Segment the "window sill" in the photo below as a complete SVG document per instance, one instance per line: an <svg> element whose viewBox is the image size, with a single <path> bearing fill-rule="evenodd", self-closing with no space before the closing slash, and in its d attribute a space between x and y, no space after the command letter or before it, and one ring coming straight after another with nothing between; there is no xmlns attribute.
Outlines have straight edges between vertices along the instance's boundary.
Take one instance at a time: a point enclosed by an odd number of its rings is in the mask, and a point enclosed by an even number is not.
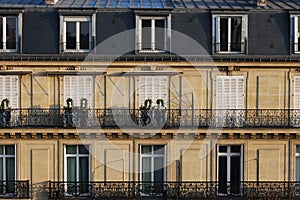
<svg viewBox="0 0 300 200"><path fill-rule="evenodd" d="M93 50L63 50L63 53L89 53Z"/></svg>
<svg viewBox="0 0 300 200"><path fill-rule="evenodd" d="M150 53L153 54L158 54L167 53L167 51L165 50L138 50L137 53L144 54Z"/></svg>

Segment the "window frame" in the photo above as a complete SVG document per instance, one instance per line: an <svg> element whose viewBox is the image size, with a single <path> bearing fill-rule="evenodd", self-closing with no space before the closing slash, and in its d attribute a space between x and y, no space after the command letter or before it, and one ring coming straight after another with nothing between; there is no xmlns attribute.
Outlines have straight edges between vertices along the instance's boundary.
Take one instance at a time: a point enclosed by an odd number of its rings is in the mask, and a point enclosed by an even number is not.
<svg viewBox="0 0 300 200"><path fill-rule="evenodd" d="M88 173L88 182L92 181L91 180L91 160L90 151L91 149L89 144L64 144L64 181L66 182L65 187L64 185L66 191L66 195L71 195L73 194L69 194L67 189L68 185L68 179L67 175L68 171L67 166L67 158L72 157L70 158L74 158L75 156L76 162L76 184L78 184L80 183L79 176L79 158L82 157L88 157L88 169L87 167ZM67 154L67 146L76 146L76 154ZM89 148L86 150L90 153L86 154L80 154L79 151L79 147L82 146L85 148ZM89 191L88 193L82 193L82 194L78 191L77 191L76 195L82 196L89 195Z"/></svg>
<svg viewBox="0 0 300 200"><path fill-rule="evenodd" d="M142 159L145 157L151 158L151 182L155 181L154 178L154 173L153 169L155 168L154 165L154 158L163 158L164 162L163 163L164 168L163 172L164 172L163 180L165 183L166 179L166 145L164 144L154 144L156 145L141 144L140 146L139 144L140 161L140 167L139 165L140 173L140 181L143 182L142 178L143 168ZM164 152L164 154L154 154L154 146L163 146ZM143 154L142 151L142 147L144 146L151 146L151 154Z"/></svg>
<svg viewBox="0 0 300 200"><path fill-rule="evenodd" d="M3 176L4 176L2 180L0 180L1 181L2 181L5 186L8 183L5 181L13 181L17 180L17 176L16 155L17 151L16 146L15 144L3 144L5 145L0 145L2 148L3 146L3 152L4 153L0 154L0 158L4 159L3 160L3 164L2 162L3 166L2 165L3 169ZM6 173L6 159L8 158L14 158L14 180L7 180ZM6 148L6 146L14 146L14 155L7 155L5 154ZM10 196L11 193L9 192L8 192L3 195L0 196ZM13 193L15 192L11 192Z"/></svg>
<svg viewBox="0 0 300 200"><path fill-rule="evenodd" d="M169 51L170 51L171 33L171 14L167 15L157 16L147 16L136 14L136 52L139 53L165 53ZM156 50L155 47L155 20L164 20L164 49L162 50ZM151 44L151 50L146 50L142 49L142 20L151 20L151 40L150 38Z"/></svg>
<svg viewBox="0 0 300 200"><path fill-rule="evenodd" d="M219 181L219 157L222 156L226 157L227 163L227 173L226 171L227 177L227 187L231 185L230 184L231 180L229 180L231 177L231 173L230 169L231 163L231 157L240 157L240 187L242 187L243 178L244 170L244 145L242 144L218 144L217 147L217 169L216 176L218 183ZM240 153L232 152L231 151L231 147L233 146L240 146ZM226 146L227 148L226 154L225 152L220 152L219 148L221 147L219 146ZM229 194L219 193L219 188L217 192L219 196L226 196ZM230 193L230 195L238 195L242 193L237 194L235 192L234 194Z"/></svg>
<svg viewBox="0 0 300 200"><path fill-rule="evenodd" d="M299 45L297 39L298 41L298 37L296 37L298 34L300 39L300 30L297 33L297 29L300 29L300 26L299 28L298 25L298 23L300 15L300 14L294 14L290 15L290 38L292 49L292 53L296 54L300 54L300 48L298 47Z"/></svg>
<svg viewBox="0 0 300 200"><path fill-rule="evenodd" d="M212 17L213 21L212 26L213 33L212 31L213 36L212 40L213 42L212 47L213 45L213 54L246 54L247 50L247 46L246 42L248 37L248 15L246 14L216 14L212 15ZM236 17L241 17L242 22L241 39L241 51L232 51L230 50L231 44L231 22L228 21L228 51L221 51L220 48L221 41L220 40L220 34L221 36L220 29L220 20L221 18L225 18L230 19Z"/></svg>
<svg viewBox="0 0 300 200"><path fill-rule="evenodd" d="M2 34L3 34L1 43L3 44L3 48L0 49L0 52L4 52L13 53L19 52L20 44L20 40L22 33L21 35L22 25L22 14L17 14L19 15L2 15L0 16L0 20L2 20L2 26L3 24L2 30ZM14 28L16 29L15 36L15 44L16 48L14 49L7 49L6 44L6 19L8 18L15 18L16 27Z"/></svg>
<svg viewBox="0 0 300 200"><path fill-rule="evenodd" d="M295 145L295 151L294 149L295 153L295 163L294 167L296 168L294 168L295 172L294 170L295 175L294 178L295 176L294 180L298 182L300 182L300 178L298 181L297 178L297 164L296 160L298 156L300 159L300 152L297 152L297 146L299 146L300 148L300 145L298 144ZM299 178L300 176L300 168L299 170ZM299 165L298 167L300 167Z"/></svg>
<svg viewBox="0 0 300 200"><path fill-rule="evenodd" d="M89 16L91 15L86 16L82 16L78 15L79 16L72 16L62 15L60 16L61 32L61 43L60 48L61 46L61 51L65 53L75 53L73 52L82 53L86 53L91 52L94 45L93 37L94 39L95 37L95 15ZM88 22L89 24L89 49L80 49L80 22ZM75 30L76 32L76 49L67 49L67 35L66 37L67 29L67 22L75 22L76 24Z"/></svg>

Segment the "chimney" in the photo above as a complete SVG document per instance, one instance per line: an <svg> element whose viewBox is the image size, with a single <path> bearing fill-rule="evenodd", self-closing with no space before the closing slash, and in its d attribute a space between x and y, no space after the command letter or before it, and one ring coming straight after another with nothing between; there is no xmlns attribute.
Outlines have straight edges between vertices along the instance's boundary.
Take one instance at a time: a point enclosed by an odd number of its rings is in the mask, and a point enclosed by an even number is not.
<svg viewBox="0 0 300 200"><path fill-rule="evenodd" d="M45 0L46 5L53 5L59 0Z"/></svg>
<svg viewBox="0 0 300 200"><path fill-rule="evenodd" d="M257 6L265 6L263 7L267 6L267 0L257 0Z"/></svg>

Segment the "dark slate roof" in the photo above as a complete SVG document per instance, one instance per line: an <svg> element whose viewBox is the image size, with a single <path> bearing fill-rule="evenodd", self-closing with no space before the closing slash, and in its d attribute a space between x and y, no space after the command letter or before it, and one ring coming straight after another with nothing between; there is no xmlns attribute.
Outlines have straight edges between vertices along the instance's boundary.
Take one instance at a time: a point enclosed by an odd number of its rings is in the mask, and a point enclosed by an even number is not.
<svg viewBox="0 0 300 200"><path fill-rule="evenodd" d="M256 0L58 0L58 2L52 7L61 8L79 9L84 8L88 9L89 8L113 8L120 9L124 8L145 9L175 9L179 8L186 9L198 9L221 10L234 10L269 9L282 10L280 9L289 10L300 10L300 0L267 0L268 2L266 7L256 7ZM0 8L16 8L39 7L44 7L48 6L44 3L44 0L0 0Z"/></svg>

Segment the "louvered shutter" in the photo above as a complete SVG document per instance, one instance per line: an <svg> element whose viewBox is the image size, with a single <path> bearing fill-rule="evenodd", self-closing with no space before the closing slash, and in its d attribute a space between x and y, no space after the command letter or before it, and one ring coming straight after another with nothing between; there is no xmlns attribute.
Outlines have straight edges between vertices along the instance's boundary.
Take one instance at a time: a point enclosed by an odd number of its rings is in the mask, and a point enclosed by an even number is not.
<svg viewBox="0 0 300 200"><path fill-rule="evenodd" d="M145 100L147 99L151 99L153 103L152 102L152 106L155 106L156 104L156 100L159 99L163 99L166 105L167 99L167 77L165 76L140 76L139 79L139 105L144 105Z"/></svg>
<svg viewBox="0 0 300 200"><path fill-rule="evenodd" d="M216 81L216 109L243 109L244 107L244 77L242 76L235 76L231 77L227 76L217 76Z"/></svg>
<svg viewBox="0 0 300 200"><path fill-rule="evenodd" d="M0 90L1 88L0 96L0 100L7 98L10 102L9 106L12 108L18 108L18 76L0 76Z"/></svg>
<svg viewBox="0 0 300 200"><path fill-rule="evenodd" d="M82 98L86 98L88 101L88 107L91 108L93 107L93 102L92 81L92 77L88 76L65 76L64 79L64 102L66 105L66 99L68 98L72 98L74 106L80 106L80 99Z"/></svg>
<svg viewBox="0 0 300 200"><path fill-rule="evenodd" d="M300 109L300 76L295 76L294 79L294 109Z"/></svg>

